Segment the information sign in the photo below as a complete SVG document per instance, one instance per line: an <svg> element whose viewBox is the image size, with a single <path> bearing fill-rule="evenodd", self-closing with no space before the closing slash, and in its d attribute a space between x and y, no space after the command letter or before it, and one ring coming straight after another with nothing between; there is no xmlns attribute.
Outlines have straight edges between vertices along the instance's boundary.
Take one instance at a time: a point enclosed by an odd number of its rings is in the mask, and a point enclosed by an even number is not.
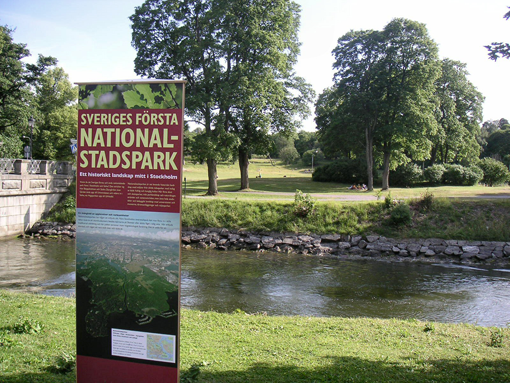
<svg viewBox="0 0 510 383"><path fill-rule="evenodd" d="M79 83L79 95L77 171L76 299L77 303L77 382L177 382L179 374L179 309L182 159L184 95L184 82L165 80L107 83Z"/></svg>

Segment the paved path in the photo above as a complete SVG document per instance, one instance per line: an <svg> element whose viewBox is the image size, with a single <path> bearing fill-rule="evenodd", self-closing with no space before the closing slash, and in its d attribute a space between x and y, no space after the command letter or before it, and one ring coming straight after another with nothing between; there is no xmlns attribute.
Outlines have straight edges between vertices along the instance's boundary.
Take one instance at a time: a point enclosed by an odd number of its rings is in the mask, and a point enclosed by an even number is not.
<svg viewBox="0 0 510 383"><path fill-rule="evenodd" d="M373 195L361 192L359 193L333 194L309 193L312 197L322 201L377 201L377 197ZM273 196L272 200L289 200L289 198L278 198L278 196L294 197L295 193L289 192L275 192L253 191L221 191L220 193L223 199L235 199L235 197L223 197L226 195L235 193L240 194L242 193L247 194ZM474 198L479 199L510 199L510 193L505 193L501 194L482 194L470 196L450 196L447 198L472 199ZM188 196L185 198L206 198L209 196ZM404 199L409 197L401 197Z"/></svg>

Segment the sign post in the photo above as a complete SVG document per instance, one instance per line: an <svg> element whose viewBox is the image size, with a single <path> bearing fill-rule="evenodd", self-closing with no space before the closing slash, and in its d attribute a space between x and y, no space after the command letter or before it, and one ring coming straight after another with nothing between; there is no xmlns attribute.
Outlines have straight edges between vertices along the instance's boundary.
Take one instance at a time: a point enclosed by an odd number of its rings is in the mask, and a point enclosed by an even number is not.
<svg viewBox="0 0 510 383"><path fill-rule="evenodd" d="M141 80L128 82L79 83L79 110L77 166L77 212L76 269L77 331L77 381L82 383L107 382L177 382L179 378L179 312L182 163L184 96L184 81Z"/></svg>

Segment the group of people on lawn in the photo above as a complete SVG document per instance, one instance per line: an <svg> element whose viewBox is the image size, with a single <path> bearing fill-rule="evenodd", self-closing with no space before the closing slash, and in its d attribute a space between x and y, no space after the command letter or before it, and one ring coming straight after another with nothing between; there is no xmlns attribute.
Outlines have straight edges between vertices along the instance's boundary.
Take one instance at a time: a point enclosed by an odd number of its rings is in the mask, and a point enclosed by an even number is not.
<svg viewBox="0 0 510 383"><path fill-rule="evenodd" d="M365 184L359 185L361 184L356 185L354 184L347 189L352 190L367 190L367 186Z"/></svg>

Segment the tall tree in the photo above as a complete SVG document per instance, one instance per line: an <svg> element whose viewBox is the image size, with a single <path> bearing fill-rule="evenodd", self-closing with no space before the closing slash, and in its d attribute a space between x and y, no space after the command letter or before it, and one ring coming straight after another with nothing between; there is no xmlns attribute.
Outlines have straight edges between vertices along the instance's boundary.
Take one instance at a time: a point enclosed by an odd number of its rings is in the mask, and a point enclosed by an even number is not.
<svg viewBox="0 0 510 383"><path fill-rule="evenodd" d="M42 159L47 159L68 160L73 158L70 148L70 138L76 138L77 130L77 105L78 87L72 85L67 74L62 68L56 67L41 75L39 82L36 88L37 116L38 121L36 134L34 138L34 157Z"/></svg>
<svg viewBox="0 0 510 383"><path fill-rule="evenodd" d="M364 131L368 179L368 189L373 189L374 148L382 154L383 172L383 189L389 189L389 170L398 163L425 157L430 150L430 142L427 136L436 129L433 113L433 101L434 81L439 75L436 44L429 38L425 25L405 19L394 19L381 31L351 31L339 39L337 47L333 51L335 58L335 91L340 100L341 118L346 129L360 130Z"/></svg>
<svg viewBox="0 0 510 383"><path fill-rule="evenodd" d="M30 117L37 115L36 102L34 98L34 91L44 73L57 62L56 58L39 55L37 62L33 64L27 64L23 60L31 55L25 44L14 42L12 36L13 30L6 26L0 26L0 140L3 144L0 150L0 155L8 157L18 157L21 153L22 144L21 135L29 135L28 121Z"/></svg>
<svg viewBox="0 0 510 383"><path fill-rule="evenodd" d="M218 35L219 31L220 9L213 0L146 0L143 4L135 9L135 13L130 18L132 25L132 45L137 51L135 62L135 72L139 75L156 78L181 78L187 80L186 114L195 122L205 127L201 137L206 138L208 145L203 147L205 160L207 161L209 186L207 194L214 195L218 193L217 182L217 163L223 143L220 138L224 135L220 124L215 124L219 111L218 87L221 82L221 42Z"/></svg>
<svg viewBox="0 0 510 383"><path fill-rule="evenodd" d="M477 140L480 134L480 126L482 119L482 106L484 97L467 78L466 64L444 58L441 63L442 74L435 82L435 92L438 102L435 113L438 124L437 132L431 138L433 145L430 158L432 163L438 162L447 163L465 160L471 161L479 157L481 148Z"/></svg>
<svg viewBox="0 0 510 383"><path fill-rule="evenodd" d="M498 42L494 42L491 44L484 47L490 52L488 52L489 58L495 61L499 58L510 58L510 44L508 43ZM510 19L510 11L503 16L506 20Z"/></svg>
<svg viewBox="0 0 510 383"><path fill-rule="evenodd" d="M133 46L138 50L134 68L137 73L145 76L169 78L179 76L188 81L186 108L187 114L205 127L204 133L194 141L203 143L209 171L209 194L217 194L216 160L225 157L225 151L237 148L241 174L241 189L248 188L248 159L251 153L268 150L270 130L293 129L297 122L292 117L308 113L306 103L311 97L311 88L291 71L300 48L297 41L298 5L288 0L255 0L249 1L233 0L147 0L142 6L137 8L131 19L133 23Z"/></svg>
<svg viewBox="0 0 510 383"><path fill-rule="evenodd" d="M223 50L224 66L222 81L221 109L224 113L225 130L233 132L239 139L238 155L241 178L241 189L249 189L248 163L250 155L254 153L267 154L271 142L269 133L279 131L289 134L295 131L300 122L294 116L305 118L309 113L308 104L314 95L312 89L303 79L295 75L293 68L299 53L298 29L299 25L299 6L290 0L229 0L224 5L220 32Z"/></svg>
<svg viewBox="0 0 510 383"><path fill-rule="evenodd" d="M365 127L358 121L357 117L352 116L350 109L334 88L327 88L319 96L315 106L315 118L317 133L321 148L325 155L330 158L344 157L349 159L353 158L364 157L366 149L365 140Z"/></svg>
<svg viewBox="0 0 510 383"><path fill-rule="evenodd" d="M21 60L30 56L30 51L26 48L26 44L18 43L14 42L12 36L13 30L5 26L0 26L0 133L4 132L6 128L16 126L25 126L28 119L33 112L30 108L33 98L32 87L36 85L41 75L47 71L48 67L56 64L57 60L52 57L47 57L40 55L36 64L27 64Z"/></svg>

